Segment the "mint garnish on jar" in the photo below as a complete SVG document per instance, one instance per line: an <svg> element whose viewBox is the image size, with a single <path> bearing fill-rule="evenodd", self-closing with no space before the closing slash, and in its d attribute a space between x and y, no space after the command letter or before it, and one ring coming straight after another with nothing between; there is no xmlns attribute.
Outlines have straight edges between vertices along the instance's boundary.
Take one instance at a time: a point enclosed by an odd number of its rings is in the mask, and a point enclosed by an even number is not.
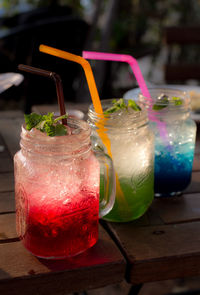
<svg viewBox="0 0 200 295"><path fill-rule="evenodd" d="M40 131L45 133L49 136L51 137L56 136L61 136L66 135L68 134L66 126L60 123L59 121L63 120L61 119L65 119L69 116L67 114L54 118L54 113L52 112L53 113L49 113L46 115L40 115L35 113L27 114L24 115L25 119L26 128L29 132L32 128L35 128Z"/></svg>
<svg viewBox="0 0 200 295"><path fill-rule="evenodd" d="M171 97L171 100L168 99L170 98L166 95L163 94L161 95L157 98L157 102L153 105L152 109L156 111L160 110L167 107L168 106L170 101L172 101L173 102L175 106L181 105L183 104L183 100L179 97Z"/></svg>
<svg viewBox="0 0 200 295"><path fill-rule="evenodd" d="M105 115L113 113L118 111L121 110L125 109L127 112L129 107L130 108L131 108L136 111L141 111L141 110L140 106L136 104L136 102L132 100L128 100L128 103L126 104L124 99L123 98L116 100L115 98L112 102L113 105L109 108L104 111L104 113Z"/></svg>
<svg viewBox="0 0 200 295"><path fill-rule="evenodd" d="M59 75L54 72L48 71L43 69L37 68L31 66L20 64L19 66L18 64L18 69L29 73L34 74L52 79L55 83L56 86L57 98L60 111L60 116L56 118L55 117L53 112L46 115L41 115L34 113L32 113L28 115L24 115L25 118L26 128L29 132L32 128L35 128L45 133L50 137L67 135L68 134L67 129L67 119L68 115L66 113L65 108L63 88L61 79ZM58 122L61 121L63 122Z"/></svg>
<svg viewBox="0 0 200 295"><path fill-rule="evenodd" d="M172 97L172 101L173 101L175 105L182 105L183 104L183 100L179 97Z"/></svg>

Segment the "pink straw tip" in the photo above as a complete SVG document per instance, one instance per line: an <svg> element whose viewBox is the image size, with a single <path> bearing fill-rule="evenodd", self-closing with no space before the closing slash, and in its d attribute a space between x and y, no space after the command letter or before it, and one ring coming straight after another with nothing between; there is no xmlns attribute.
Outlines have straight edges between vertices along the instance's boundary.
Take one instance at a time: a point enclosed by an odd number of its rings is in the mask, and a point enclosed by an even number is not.
<svg viewBox="0 0 200 295"><path fill-rule="evenodd" d="M88 59L103 60L117 61L121 62L125 62L129 64L137 81L142 93L146 98L150 98L150 94L146 85L145 81L143 77L138 63L136 59L130 55L120 54L107 53L103 52L83 51L82 53L83 57Z"/></svg>
<svg viewBox="0 0 200 295"><path fill-rule="evenodd" d="M82 54L83 57L87 59L103 60L118 61L123 61L123 55L121 54L117 54L101 52L87 51L83 51Z"/></svg>

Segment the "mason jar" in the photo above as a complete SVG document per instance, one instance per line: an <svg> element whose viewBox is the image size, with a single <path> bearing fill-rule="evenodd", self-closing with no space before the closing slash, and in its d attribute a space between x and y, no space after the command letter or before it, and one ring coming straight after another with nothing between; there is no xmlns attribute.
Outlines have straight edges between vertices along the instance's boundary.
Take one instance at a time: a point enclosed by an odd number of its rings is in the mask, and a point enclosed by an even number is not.
<svg viewBox="0 0 200 295"><path fill-rule="evenodd" d="M141 104L141 111L135 111L132 109L124 110L104 115L95 112L92 104L88 112L88 121L92 129L92 141L93 147L104 151L112 157L116 174L116 196L114 206L112 210L108 214L104 216L104 219L115 222L127 222L138 218L143 215L152 202L154 195L154 191L153 187L154 181L154 137L152 132L149 127L147 113L145 109ZM104 111L112 106L112 100L101 100L102 107Z"/></svg>
<svg viewBox="0 0 200 295"><path fill-rule="evenodd" d="M114 204L115 190L115 179L113 169L112 160L106 155L101 152L94 152L91 147L90 134L91 136L91 130L88 124L84 121L73 119L67 119L69 135L50 137L35 128L28 132L22 125L20 146L21 148L14 157L15 179L16 221L17 232L25 247L33 254L39 257L51 259L60 259L78 254L93 246L97 242L98 236L98 231L99 215L101 217L109 212ZM103 198L99 204L99 197L100 173L107 185L103 193Z"/></svg>
<svg viewBox="0 0 200 295"><path fill-rule="evenodd" d="M196 123L190 118L190 96L185 92L180 90L156 88L149 89L151 99L144 97L141 93L139 96L139 101L145 103L148 111L150 121L150 125L155 137L155 196L159 197L166 196L172 196L179 195L190 185L193 162L195 145L196 131Z"/></svg>

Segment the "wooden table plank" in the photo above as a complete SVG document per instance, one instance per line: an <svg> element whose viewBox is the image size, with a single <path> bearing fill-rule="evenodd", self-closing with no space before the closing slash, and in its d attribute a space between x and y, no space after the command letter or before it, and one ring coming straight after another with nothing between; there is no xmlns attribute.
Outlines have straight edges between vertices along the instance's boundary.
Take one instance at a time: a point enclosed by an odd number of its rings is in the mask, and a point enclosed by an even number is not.
<svg viewBox="0 0 200 295"><path fill-rule="evenodd" d="M42 294L54 295L64 293L96 288L122 281L125 275L125 270L126 264L124 259L120 252L103 228L100 226L100 235L97 244L84 253L69 259L61 260L50 260L38 259L28 252L23 246L21 242L16 242L0 244L0 251L1 255L0 264L0 294L13 295L28 295Z"/></svg>
<svg viewBox="0 0 200 295"><path fill-rule="evenodd" d="M16 228L15 225L15 214L13 213L9 213L11 214L0 214L0 243L4 243L10 239L11 240L16 240L17 238Z"/></svg>
<svg viewBox="0 0 200 295"><path fill-rule="evenodd" d="M158 214L163 221L163 222L167 224L174 223L188 222L193 221L200 220L200 193L195 193L197 194L185 194L177 197L169 198L156 198L153 203L151 207L156 214Z"/></svg>
<svg viewBox="0 0 200 295"><path fill-rule="evenodd" d="M193 222L180 224L134 227L132 223L121 224L109 223L108 224L109 229L115 237L116 241L120 246L129 263L129 266L127 274L127 281L133 284L138 284L148 282L189 276L200 275L200 221L198 222Z"/></svg>
<svg viewBox="0 0 200 295"><path fill-rule="evenodd" d="M200 171L200 154L195 154L193 165L193 171Z"/></svg>
<svg viewBox="0 0 200 295"><path fill-rule="evenodd" d="M193 173L192 171L192 177L190 185L184 190L184 193L196 193L200 192L200 172L198 172L194 171Z"/></svg>
<svg viewBox="0 0 200 295"><path fill-rule="evenodd" d="M200 125L198 122L197 129L196 143L195 146L195 154L200 154Z"/></svg>
<svg viewBox="0 0 200 295"><path fill-rule="evenodd" d="M6 173L0 173L0 192L14 191L14 177L13 172L10 172Z"/></svg>
<svg viewBox="0 0 200 295"><path fill-rule="evenodd" d="M0 214L5 213L14 212L15 210L15 205L14 192L0 192Z"/></svg>

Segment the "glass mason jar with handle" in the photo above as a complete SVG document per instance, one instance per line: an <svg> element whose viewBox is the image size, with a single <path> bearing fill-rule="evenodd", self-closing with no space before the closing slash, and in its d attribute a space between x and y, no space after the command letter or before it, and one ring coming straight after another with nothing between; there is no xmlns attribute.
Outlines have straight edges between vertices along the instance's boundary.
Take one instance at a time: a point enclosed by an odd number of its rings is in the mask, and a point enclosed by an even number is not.
<svg viewBox="0 0 200 295"><path fill-rule="evenodd" d="M154 133L155 137L155 196L159 197L164 196L175 196L181 194L186 187L190 184L195 146L196 130L196 123L190 118L190 98L186 92L173 89L153 88L149 90L152 99L147 99L141 93L139 96L139 101L145 103L149 114L150 124L151 128Z"/></svg>
<svg viewBox="0 0 200 295"><path fill-rule="evenodd" d="M106 135L110 143L113 162L116 174L116 197L114 207L104 218L104 219L115 222L127 222L138 218L143 215L150 205L154 196L153 184L154 186L154 137L152 131L149 129L147 113L145 109L141 104L141 111L135 111L130 108L111 113L104 115L96 113L92 105L90 105L88 113L88 121L92 129L92 143L94 147L98 147L108 152L107 148L101 139ZM112 106L112 99L101 101L104 112Z"/></svg>
<svg viewBox="0 0 200 295"><path fill-rule="evenodd" d="M17 230L18 234L24 245L32 254L39 257L51 259L61 259L78 254L86 250L95 244L98 238L98 223L99 218L110 211L114 203L115 193L115 180L111 158L101 152L94 152L91 147L91 143L90 138L91 130L88 124L84 121L73 119L67 119L70 135L62 136L50 137L35 128L28 132L22 125L20 146L21 150L17 152L14 158L15 176L16 220ZM105 177L105 181L107 185L103 194L103 199L99 203L100 193L100 172L102 177Z"/></svg>

